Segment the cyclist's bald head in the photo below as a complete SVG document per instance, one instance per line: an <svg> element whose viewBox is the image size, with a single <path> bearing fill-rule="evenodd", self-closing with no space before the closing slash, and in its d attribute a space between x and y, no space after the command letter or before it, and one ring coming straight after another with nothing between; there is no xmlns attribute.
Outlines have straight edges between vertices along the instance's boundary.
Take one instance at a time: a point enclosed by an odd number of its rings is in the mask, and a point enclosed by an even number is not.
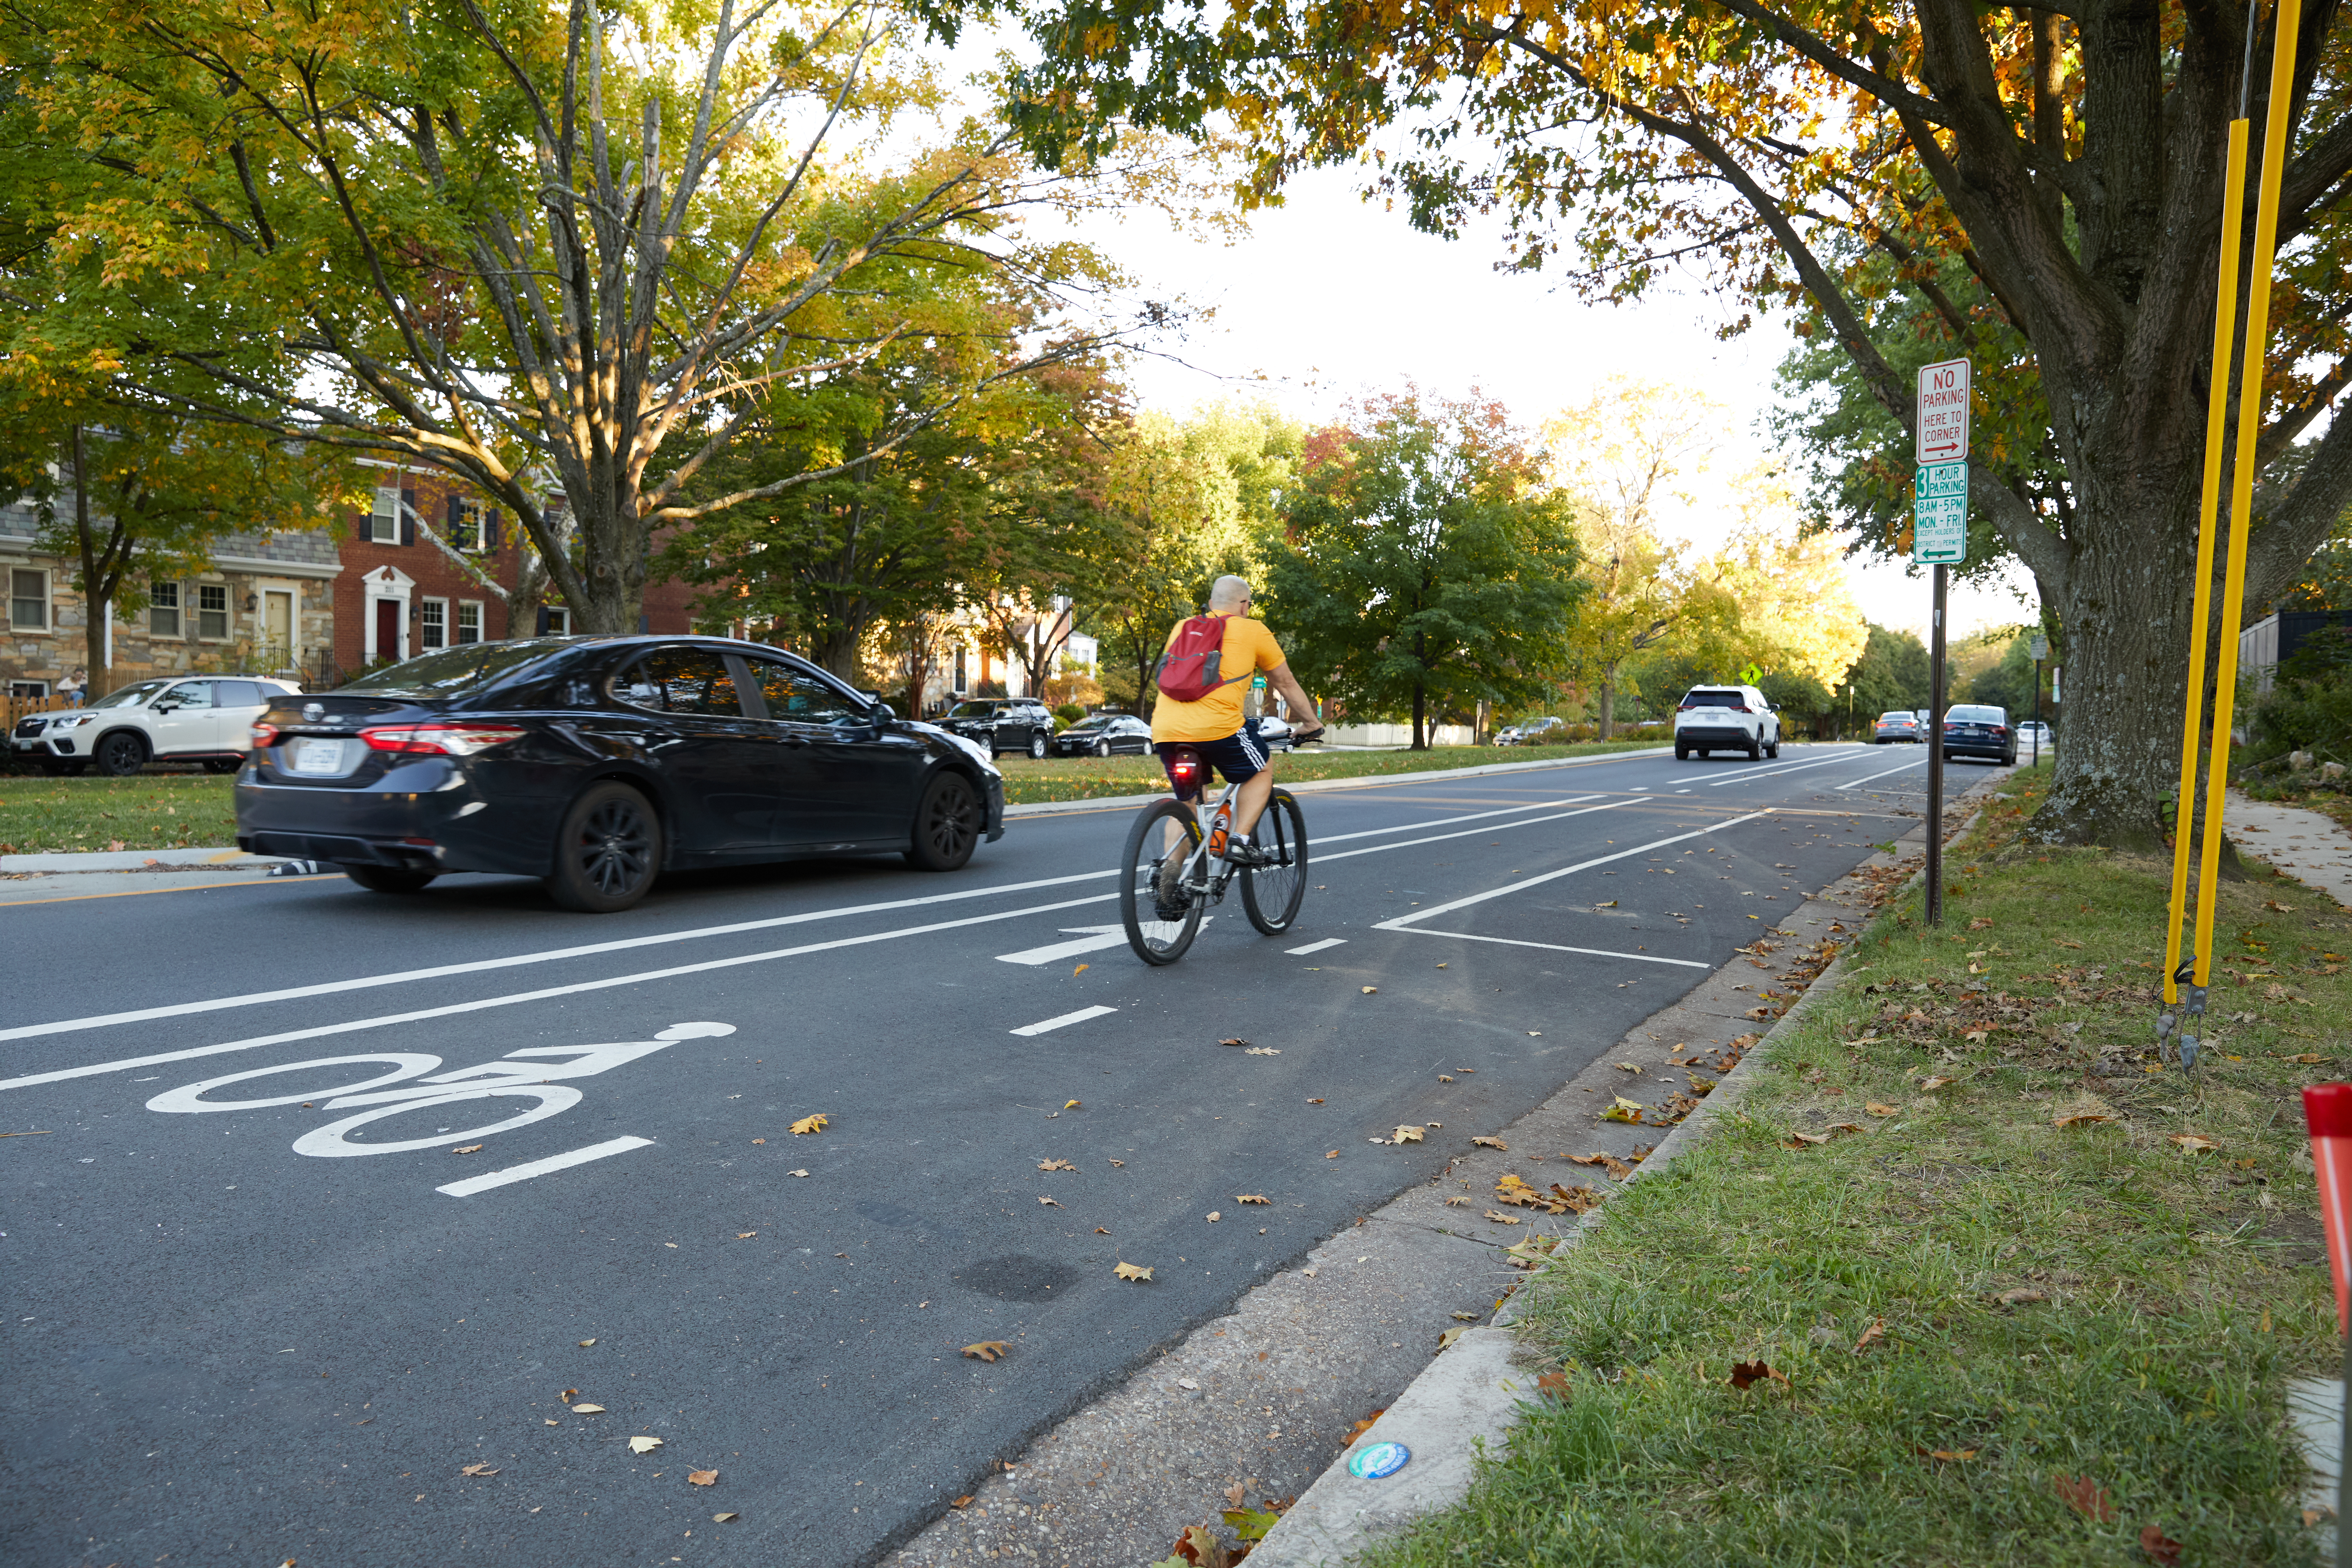
<svg viewBox="0 0 2352 1568"><path fill-rule="evenodd" d="M1219 577L1212 586L1209 597L1209 606L1212 612L1228 614L1240 610L1251 598L1250 585L1241 577L1229 574Z"/></svg>

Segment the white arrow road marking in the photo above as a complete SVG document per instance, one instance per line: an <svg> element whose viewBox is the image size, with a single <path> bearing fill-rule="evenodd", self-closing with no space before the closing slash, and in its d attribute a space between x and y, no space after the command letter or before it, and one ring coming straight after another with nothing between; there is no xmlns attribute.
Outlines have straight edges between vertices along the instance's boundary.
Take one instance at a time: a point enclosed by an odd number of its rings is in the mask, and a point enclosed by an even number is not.
<svg viewBox="0 0 2352 1568"><path fill-rule="evenodd" d="M436 1191L454 1197L462 1197L653 1144L654 1140L635 1136L625 1136L568 1152L488 1173L438 1187Z"/></svg>
<svg viewBox="0 0 2352 1568"><path fill-rule="evenodd" d="M1321 940L1306 945L1286 951L1290 955L1307 955L1345 944L1346 939L1328 938Z"/></svg>
<svg viewBox="0 0 2352 1568"><path fill-rule="evenodd" d="M1016 1036L1034 1037L1071 1025L1115 1013L1118 1009L1108 1005L1095 1005L1008 1031Z"/></svg>
<svg viewBox="0 0 2352 1568"><path fill-rule="evenodd" d="M1114 925L1061 928L1078 939L995 956L999 962L1034 966L1045 964L1075 955L1120 946L1126 940L1122 927Z"/></svg>

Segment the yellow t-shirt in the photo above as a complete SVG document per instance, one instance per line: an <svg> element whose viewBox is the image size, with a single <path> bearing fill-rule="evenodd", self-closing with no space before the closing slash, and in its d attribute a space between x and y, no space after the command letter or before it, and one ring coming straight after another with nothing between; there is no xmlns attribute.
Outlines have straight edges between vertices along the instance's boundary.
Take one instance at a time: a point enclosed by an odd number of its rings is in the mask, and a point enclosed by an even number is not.
<svg viewBox="0 0 2352 1568"><path fill-rule="evenodd" d="M1272 671L1287 661L1265 624L1238 616L1226 618L1219 670L1221 685L1199 701L1181 702L1161 693L1152 712L1151 737L1154 742L1193 742L1220 740L1234 735L1244 728L1243 701L1252 676L1259 670ZM1170 632L1164 649L1175 640L1181 623Z"/></svg>

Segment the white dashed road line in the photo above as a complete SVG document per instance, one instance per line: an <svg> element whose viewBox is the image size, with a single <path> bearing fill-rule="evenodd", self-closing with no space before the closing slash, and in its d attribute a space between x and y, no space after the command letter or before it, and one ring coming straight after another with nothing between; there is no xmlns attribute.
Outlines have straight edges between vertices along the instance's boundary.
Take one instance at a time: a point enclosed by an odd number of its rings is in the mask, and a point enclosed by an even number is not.
<svg viewBox="0 0 2352 1568"><path fill-rule="evenodd" d="M1107 1005L1095 1005L1008 1031L1014 1036L1034 1037L1072 1025L1115 1013L1118 1009Z"/></svg>
<svg viewBox="0 0 2352 1568"><path fill-rule="evenodd" d="M488 1173L437 1187L436 1191L455 1197L463 1197L653 1144L655 1140L635 1136L625 1136L567 1152Z"/></svg>
<svg viewBox="0 0 2352 1568"><path fill-rule="evenodd" d="M995 955L998 962L1033 966L1042 965L1083 953L1115 948L1126 944L1123 928L1114 925L1062 929L1075 939L1013 952Z"/></svg>
<svg viewBox="0 0 2352 1568"><path fill-rule="evenodd" d="M1732 818L1707 827L1674 836L1584 861L1378 923L1373 930L1404 931L1414 923L1597 867L1723 830L1771 815L1769 808Z"/></svg>
<svg viewBox="0 0 2352 1568"><path fill-rule="evenodd" d="M1285 951L1290 955L1298 956L1313 954L1345 943L1347 939L1327 938L1303 946Z"/></svg>

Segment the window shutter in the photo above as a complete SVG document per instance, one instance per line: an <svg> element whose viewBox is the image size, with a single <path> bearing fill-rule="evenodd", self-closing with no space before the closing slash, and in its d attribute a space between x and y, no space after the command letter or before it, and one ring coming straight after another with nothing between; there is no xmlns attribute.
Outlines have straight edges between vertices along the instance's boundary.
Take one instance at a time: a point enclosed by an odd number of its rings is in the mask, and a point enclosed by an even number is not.
<svg viewBox="0 0 2352 1568"><path fill-rule="evenodd" d="M483 518L483 536L480 546L487 552L495 552L500 547L501 515L497 510L486 510Z"/></svg>
<svg viewBox="0 0 2352 1568"><path fill-rule="evenodd" d="M399 523L398 542L404 545L413 545L415 542L415 515L416 494L414 489L404 488L401 492L403 505Z"/></svg>
<svg viewBox="0 0 2352 1568"><path fill-rule="evenodd" d="M638 630L640 635L650 634L650 616L641 612Z"/></svg>
<svg viewBox="0 0 2352 1568"><path fill-rule="evenodd" d="M464 508L461 500L454 493L446 497L446 516L444 533L444 540L454 548L463 551L470 547L463 536Z"/></svg>
<svg viewBox="0 0 2352 1568"><path fill-rule="evenodd" d="M543 605L538 609L537 617L536 635L543 636L548 634L551 622L551 616L548 608Z"/></svg>

